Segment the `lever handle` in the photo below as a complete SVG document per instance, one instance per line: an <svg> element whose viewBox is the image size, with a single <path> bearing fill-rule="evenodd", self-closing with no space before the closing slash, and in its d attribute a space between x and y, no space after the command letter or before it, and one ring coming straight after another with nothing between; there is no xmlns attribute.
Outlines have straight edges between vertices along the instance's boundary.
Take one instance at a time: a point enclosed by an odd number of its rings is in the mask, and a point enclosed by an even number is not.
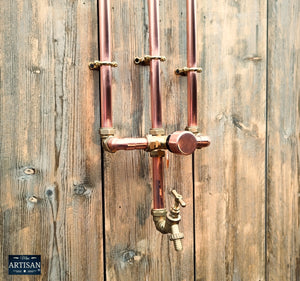
<svg viewBox="0 0 300 281"><path fill-rule="evenodd" d="M178 204L180 204L183 208L184 206L185 208L186 204L183 199L182 194L181 196L178 192L177 194L177 191L173 189L172 192L172 193L175 198L175 202Z"/></svg>

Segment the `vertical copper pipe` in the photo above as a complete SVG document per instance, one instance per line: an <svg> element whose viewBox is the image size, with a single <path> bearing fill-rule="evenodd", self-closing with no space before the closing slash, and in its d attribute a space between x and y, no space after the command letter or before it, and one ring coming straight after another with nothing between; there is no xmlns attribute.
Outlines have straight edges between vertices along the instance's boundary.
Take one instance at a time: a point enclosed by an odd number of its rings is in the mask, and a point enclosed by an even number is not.
<svg viewBox="0 0 300 281"><path fill-rule="evenodd" d="M150 63L150 76L151 98L151 114L152 128L162 128L162 107L161 102L160 79L160 61L156 59L152 59ZM149 34L150 56L160 56L159 33L159 0L148 0L149 20ZM152 157L153 165L153 209L160 209L164 208L164 200L163 177L163 157Z"/></svg>
<svg viewBox="0 0 300 281"><path fill-rule="evenodd" d="M151 98L151 112L152 128L162 128L162 109L161 102L160 79L160 61L156 59L152 59L150 63L150 76ZM159 4L159 0L148 0L149 18L149 30L150 56L160 56L159 33L159 10L158 8Z"/></svg>
<svg viewBox="0 0 300 281"><path fill-rule="evenodd" d="M187 67L191 68L192 67L196 67L196 59L197 61L196 52L196 5L195 0L186 0L187 10ZM197 127L197 80L195 71L188 71L187 76L188 108L188 127Z"/></svg>
<svg viewBox="0 0 300 281"><path fill-rule="evenodd" d="M152 163L153 165L153 209L163 209L164 207L164 197L163 178L163 158L161 157L153 157Z"/></svg>
<svg viewBox="0 0 300 281"><path fill-rule="evenodd" d="M100 61L111 61L111 35L110 24L111 26L110 0L99 0L99 22L100 54ZM104 128L112 127L112 109L111 86L112 75L111 70L111 66L101 66L100 71L100 81L101 85L100 88L101 110L101 127Z"/></svg>

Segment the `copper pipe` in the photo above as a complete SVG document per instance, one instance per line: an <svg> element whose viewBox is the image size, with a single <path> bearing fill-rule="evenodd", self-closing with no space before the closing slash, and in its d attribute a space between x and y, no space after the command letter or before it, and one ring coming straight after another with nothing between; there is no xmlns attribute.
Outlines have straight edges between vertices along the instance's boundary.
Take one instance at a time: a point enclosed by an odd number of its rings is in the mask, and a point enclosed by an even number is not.
<svg viewBox="0 0 300 281"><path fill-rule="evenodd" d="M152 163L153 165L153 209L163 209L164 207L164 197L163 178L163 158L161 157L153 157Z"/></svg>
<svg viewBox="0 0 300 281"><path fill-rule="evenodd" d="M162 128L162 107L160 85L160 60L156 59L152 59L150 62L150 77L151 99L151 116L152 128ZM160 56L159 33L159 0L148 0L149 22L149 34L150 56ZM159 209L164 208L163 180L163 157L152 157L153 165L153 209Z"/></svg>
<svg viewBox="0 0 300 281"><path fill-rule="evenodd" d="M150 62L150 76L151 98L151 112L152 128L162 128L162 107L161 102L160 79L160 59L152 59ZM159 12L158 8L159 4L159 0L148 0L149 18L149 34L150 56L159 56L160 51L159 36Z"/></svg>
<svg viewBox="0 0 300 281"><path fill-rule="evenodd" d="M187 67L191 68L196 67L196 62L197 58L196 53L196 5L195 0L186 0L187 16ZM189 71L187 74L187 91L188 96L187 100L188 112L188 127L197 127L197 79L195 71Z"/></svg>
<svg viewBox="0 0 300 281"><path fill-rule="evenodd" d="M211 142L210 143L210 138L207 136L201 136L197 135L196 137L197 143L197 149L199 149L209 146Z"/></svg>
<svg viewBox="0 0 300 281"><path fill-rule="evenodd" d="M115 152L119 150L124 150L147 149L148 143L148 142L147 138L120 138L112 137L107 140L107 145L110 152Z"/></svg>
<svg viewBox="0 0 300 281"><path fill-rule="evenodd" d="M108 128L112 127L112 107L111 86L112 76L111 69L111 65L105 65L100 67L100 88L101 110L101 128ZM111 17L110 10L110 0L99 0L99 22L100 54L100 61L111 61L111 38L110 21Z"/></svg>

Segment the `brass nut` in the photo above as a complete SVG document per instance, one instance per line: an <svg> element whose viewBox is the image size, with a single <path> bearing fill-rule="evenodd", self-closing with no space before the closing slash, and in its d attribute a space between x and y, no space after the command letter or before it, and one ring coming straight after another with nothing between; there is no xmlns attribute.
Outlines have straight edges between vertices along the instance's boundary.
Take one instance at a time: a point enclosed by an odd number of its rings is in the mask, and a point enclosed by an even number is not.
<svg viewBox="0 0 300 281"><path fill-rule="evenodd" d="M174 233L169 236L170 241L178 240L179 239L183 239L184 238L184 234L179 232L180 233Z"/></svg>
<svg viewBox="0 0 300 281"><path fill-rule="evenodd" d="M171 210L170 213L167 214L167 218L170 222L175 223L177 223L182 220L181 219L180 211L177 211Z"/></svg>
<svg viewBox="0 0 300 281"><path fill-rule="evenodd" d="M99 132L102 139L105 138L107 138L109 136L113 136L115 133L117 131L113 128L100 128Z"/></svg>
<svg viewBox="0 0 300 281"><path fill-rule="evenodd" d="M165 217L167 213L167 211L164 207L164 209L152 209L151 211L151 215L154 217Z"/></svg>
<svg viewBox="0 0 300 281"><path fill-rule="evenodd" d="M199 127L195 126L190 127L188 126L184 129L187 131L189 131L193 133L194 134L200 133L199 132Z"/></svg>
<svg viewBox="0 0 300 281"><path fill-rule="evenodd" d="M165 134L165 130L162 128L151 128L149 131L150 135L155 136L161 136Z"/></svg>
<svg viewBox="0 0 300 281"><path fill-rule="evenodd" d="M161 150L154 150L150 152L150 156L153 157L164 157L165 155L165 151Z"/></svg>

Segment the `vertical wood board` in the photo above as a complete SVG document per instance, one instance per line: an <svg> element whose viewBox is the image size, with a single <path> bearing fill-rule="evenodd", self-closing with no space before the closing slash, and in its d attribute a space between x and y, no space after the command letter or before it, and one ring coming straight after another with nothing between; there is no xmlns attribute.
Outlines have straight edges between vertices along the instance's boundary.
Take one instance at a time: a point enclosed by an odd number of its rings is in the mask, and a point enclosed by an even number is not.
<svg viewBox="0 0 300 281"><path fill-rule="evenodd" d="M300 27L300 1L276 1L270 0L268 7L268 24L269 28L268 37L268 122L268 141L267 200L267 276L269 281L278 280L291 280L296 281L300 280L300 241L299 212L300 170L299 161L300 115Z"/></svg>
<svg viewBox="0 0 300 281"><path fill-rule="evenodd" d="M200 83L199 92L199 122L202 133L209 135L211 139L211 146L195 154L195 169L196 271L196 280L200 281L209 280L264 280L265 270L264 254L265 250L264 236L265 212L265 160L266 60L266 1L197 1L198 9L198 51L199 63L203 68L203 72L199 78Z"/></svg>

